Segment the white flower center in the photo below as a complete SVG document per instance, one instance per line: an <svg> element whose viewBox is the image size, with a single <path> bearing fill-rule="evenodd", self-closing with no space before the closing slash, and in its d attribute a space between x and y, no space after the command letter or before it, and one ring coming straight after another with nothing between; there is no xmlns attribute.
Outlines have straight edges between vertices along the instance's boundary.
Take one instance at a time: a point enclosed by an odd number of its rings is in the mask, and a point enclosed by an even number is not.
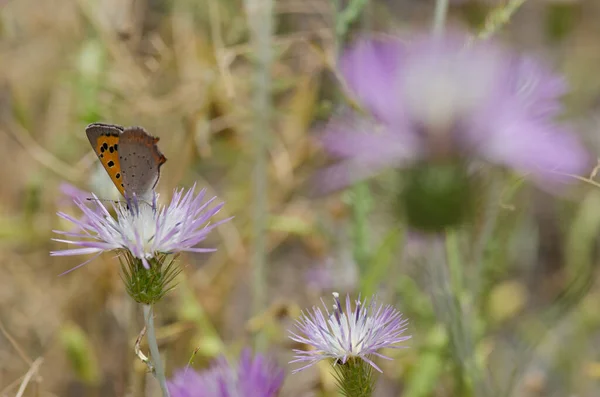
<svg viewBox="0 0 600 397"><path fill-rule="evenodd" d="M157 212L151 206L144 203L140 203L137 208L130 210L124 207L118 214L118 222L122 231L124 240L133 242L141 249L146 258L152 257L154 251L154 241L157 231ZM132 244L126 244L127 247Z"/></svg>
<svg viewBox="0 0 600 397"><path fill-rule="evenodd" d="M405 105L414 121L423 126L429 134L446 134L465 116L470 114L483 104L487 103L496 83L498 69L497 58L490 54L472 53L468 49L449 54L434 48L429 52L408 63L403 74L402 87L402 94L406 101Z"/></svg>

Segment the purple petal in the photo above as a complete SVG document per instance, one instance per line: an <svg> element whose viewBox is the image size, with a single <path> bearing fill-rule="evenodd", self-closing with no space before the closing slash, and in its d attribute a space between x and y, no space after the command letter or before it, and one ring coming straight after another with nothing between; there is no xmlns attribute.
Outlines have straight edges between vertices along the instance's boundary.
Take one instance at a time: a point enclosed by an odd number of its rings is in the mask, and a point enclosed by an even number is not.
<svg viewBox="0 0 600 397"><path fill-rule="evenodd" d="M340 70L350 91L356 96L357 100L369 110L375 116L382 120L394 121L398 115L396 93L394 89L394 83L400 68L403 55L403 46L399 40L391 38L384 39L369 39L361 40L345 51L340 61Z"/></svg>
<svg viewBox="0 0 600 397"><path fill-rule="evenodd" d="M567 93L568 89L567 83L563 77L554 73L548 68L540 62L530 57L522 56L515 56L510 62L510 66L506 69L509 74L507 78L508 82L505 87L521 102L521 106L534 117L546 118L554 116L561 112L562 106L560 102L561 97Z"/></svg>
<svg viewBox="0 0 600 397"><path fill-rule="evenodd" d="M97 248L80 248L76 249L69 249L57 251L51 251L50 254L52 256L66 256L83 255L92 253L96 253L103 250Z"/></svg>
<svg viewBox="0 0 600 397"><path fill-rule="evenodd" d="M67 274L75 270L80 268L89 263L98 257L102 252L99 252L91 258L84 262L64 272L60 274L59 273L59 277Z"/></svg>
<svg viewBox="0 0 600 397"><path fill-rule="evenodd" d="M409 132L408 128L395 125L394 130L377 124L373 121L354 114L350 114L334 118L327 126L324 132L322 140L324 148L334 156L342 158L359 157L366 162L381 163L390 162L396 164L409 162L418 156L418 140Z"/></svg>
<svg viewBox="0 0 600 397"><path fill-rule="evenodd" d="M185 251L197 253L204 253L215 252L218 250L215 248L187 248L189 249L185 249Z"/></svg>
<svg viewBox="0 0 600 397"><path fill-rule="evenodd" d="M574 182L574 178L565 177L564 174L577 175L588 169L590 158L585 149L573 135L547 123L524 117L515 112L508 112L502 117L496 117L489 126L489 136L480 138L477 151L488 161L515 169L519 172L530 175L541 187L552 188L557 188L559 184Z"/></svg>

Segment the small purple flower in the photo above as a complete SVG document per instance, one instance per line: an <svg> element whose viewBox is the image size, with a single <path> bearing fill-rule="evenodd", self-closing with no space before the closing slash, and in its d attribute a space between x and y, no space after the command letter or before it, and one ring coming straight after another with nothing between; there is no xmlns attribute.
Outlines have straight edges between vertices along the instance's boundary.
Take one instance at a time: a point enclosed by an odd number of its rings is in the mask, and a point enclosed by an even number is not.
<svg viewBox="0 0 600 397"><path fill-rule="evenodd" d="M348 90L369 114L345 113L333 118L326 129L323 141L325 148L342 162L325 171L323 183L330 189L344 186L354 181L372 176L386 168L407 168L422 162L453 159L477 161L482 160L526 174L543 187L554 187L558 183L569 181L564 175L581 173L588 164L588 154L569 130L554 120L562 109L560 100L567 90L565 81L532 58L515 54L488 41L469 44L467 35L454 34L444 37L427 36L404 42L394 38L362 40L345 52L340 61L340 68Z"/></svg>
<svg viewBox="0 0 600 397"><path fill-rule="evenodd" d="M333 293L334 299L333 311L330 313L323 301L325 313L318 307L313 307L313 312L303 313L300 319L296 323L299 333L291 332L291 340L312 346L316 349L310 351L294 350L296 357L292 362L307 363L293 372L298 372L324 359L330 358L343 364L352 358L360 358L380 372L383 372L371 359L372 355L387 359L391 359L377 351L383 348L403 348L395 345L410 339L410 336L401 336L406 330L407 322L397 310L389 305L378 305L374 297L368 305L366 300L357 300L353 312L349 295L346 298L346 304L344 309L337 293Z"/></svg>
<svg viewBox="0 0 600 397"><path fill-rule="evenodd" d="M116 213L116 218L112 216L103 202L94 196L94 200L86 201L76 197L73 201L83 213L83 218L77 219L61 211L57 215L79 227L73 231L53 231L70 238L53 240L81 247L50 252L52 256L66 256L96 253L98 255L69 271L85 265L103 252L115 250L127 250L135 257L141 260L146 268L149 268L148 259L155 257L158 253L172 254L184 251L193 252L211 252L215 249L193 248L204 239L209 232L227 219L211 224L210 219L222 208L223 203L210 207L216 196L204 202L206 191L202 190L195 196L195 186L184 193L184 189L176 190L169 205L152 206L144 202L130 202L128 206L121 203L112 203L112 207Z"/></svg>
<svg viewBox="0 0 600 397"><path fill-rule="evenodd" d="M188 368L178 371L168 383L168 387L171 397L275 397L282 385L284 376L283 370L266 358L259 354L252 357L250 350L246 348L241 354L239 362L236 367L230 366L224 357L220 357L210 368L204 371L198 372Z"/></svg>

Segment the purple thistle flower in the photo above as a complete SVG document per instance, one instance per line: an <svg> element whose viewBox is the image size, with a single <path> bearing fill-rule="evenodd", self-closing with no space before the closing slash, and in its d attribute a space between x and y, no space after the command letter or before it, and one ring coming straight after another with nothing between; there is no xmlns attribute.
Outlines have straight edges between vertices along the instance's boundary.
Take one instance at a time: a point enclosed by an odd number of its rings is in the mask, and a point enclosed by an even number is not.
<svg viewBox="0 0 600 397"><path fill-rule="evenodd" d="M314 307L312 312L304 313L296 323L299 333L291 332L290 338L297 342L313 346L315 349L310 351L294 350L296 357L291 363L299 362L307 364L292 373L298 372L324 359L331 358L344 364L351 358L360 358L381 373L383 371L371 360L371 356L377 356L386 359L390 358L378 352L381 348L403 348L395 345L410 339L410 336L400 336L406 331L407 320L402 318L402 314L390 305L378 305L374 297L368 305L366 300L357 300L353 312L349 295L346 298L345 311L339 298L339 294L333 292L334 300L333 310L330 314L324 302L325 314L318 307Z"/></svg>
<svg viewBox="0 0 600 397"><path fill-rule="evenodd" d="M204 239L210 231L230 218L209 225L210 220L222 207L224 203L209 207L216 197L204 201L206 190L202 190L195 196L195 185L184 194L184 189L176 190L169 205L150 205L144 202L130 202L128 206L121 203L112 203L112 207L116 213L116 218L111 215L103 202L94 196L94 200L85 201L80 198L74 198L74 202L83 213L83 217L78 219L59 211L59 216L78 227L73 231L53 231L70 238L53 240L81 247L79 248L52 251L51 256L68 256L97 253L93 258L68 271L71 271L88 263L103 252L115 250L127 250L135 257L141 260L146 268L150 268L148 261L159 253L172 254L184 251L193 252L212 252L216 249L193 248Z"/></svg>
<svg viewBox="0 0 600 397"><path fill-rule="evenodd" d="M245 349L242 353L236 367L230 366L224 357L220 357L208 370L197 372L188 368L178 371L168 383L168 387L171 397L275 397L283 383L284 371L262 355L258 354L253 358L249 349Z"/></svg>
<svg viewBox="0 0 600 397"><path fill-rule="evenodd" d="M526 174L543 187L552 187L570 180L563 175L581 173L588 165L588 154L567 128L553 120L562 110L560 99L566 91L566 82L532 58L515 54L488 41L468 44L468 36L456 34L443 37L426 36L405 43L395 38L362 40L345 52L340 61L340 69L350 92L369 114L346 113L333 118L326 129L323 141L325 148L342 162L324 171L323 182L329 189L345 186L359 179L370 177L389 167L407 168L421 162L453 159L477 161L481 160Z"/></svg>

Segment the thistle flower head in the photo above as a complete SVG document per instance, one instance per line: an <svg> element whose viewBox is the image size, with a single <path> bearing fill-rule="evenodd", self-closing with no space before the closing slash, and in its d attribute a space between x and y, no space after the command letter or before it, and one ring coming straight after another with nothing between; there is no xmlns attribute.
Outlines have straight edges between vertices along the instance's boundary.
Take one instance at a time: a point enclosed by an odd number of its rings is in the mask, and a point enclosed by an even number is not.
<svg viewBox="0 0 600 397"><path fill-rule="evenodd" d="M223 203L210 207L216 196L204 202L206 191L202 190L199 194L195 194L195 186L186 192L182 189L176 190L169 205L158 205L132 200L127 205L120 203L111 203L117 217L113 217L103 202L94 196L94 200L86 201L75 197L74 202L84 216L78 219L62 212L57 213L60 217L76 225L75 231L54 231L69 238L53 240L77 246L78 248L53 251L51 256L66 256L96 253L98 255L106 251L121 250L128 251L132 256L142 261L144 267L149 268L149 260L160 254L175 254L183 251L194 252L211 252L215 249L195 248L197 244L204 240L211 230L229 219L209 224L210 219L222 208ZM75 268L90 262L88 260Z"/></svg>
<svg viewBox="0 0 600 397"><path fill-rule="evenodd" d="M307 351L295 350L296 356L292 363L298 362L307 364L293 372L298 372L324 359L330 358L344 365L349 359L358 358L369 364L378 371L382 371L372 360L372 356L376 356L386 359L390 359L379 351L384 348L402 348L396 344L409 340L411 336L401 336L406 330L407 322L397 310L389 305L379 305L374 297L370 302L357 300L353 310L349 294L346 298L345 306L343 306L338 293L333 293L334 299L333 311L329 311L323 302L325 313L319 307L314 307L312 312L303 313L296 325L298 333L292 332L290 338L297 342L313 346L314 350Z"/></svg>
<svg viewBox="0 0 600 397"><path fill-rule="evenodd" d="M404 41L394 38L361 40L344 53L340 62L340 69L350 92L369 114L347 112L331 119L323 140L325 148L342 161L323 174L323 185L337 187L371 176L386 168L409 168L418 164L459 159L464 164L483 161L508 168L527 175L544 187L569 180L563 174L579 174L588 164L587 153L565 126L558 123L554 118L563 109L559 99L566 91L565 81L535 59L516 54L490 41L473 43L467 35L450 34L444 37L426 36Z"/></svg>
<svg viewBox="0 0 600 397"><path fill-rule="evenodd" d="M219 358L210 368L204 371L198 372L188 368L178 371L168 383L168 387L171 397L275 397L283 383L284 371L262 355L258 354L253 357L249 349L245 349L242 353L239 361L235 367L231 366L224 357Z"/></svg>

